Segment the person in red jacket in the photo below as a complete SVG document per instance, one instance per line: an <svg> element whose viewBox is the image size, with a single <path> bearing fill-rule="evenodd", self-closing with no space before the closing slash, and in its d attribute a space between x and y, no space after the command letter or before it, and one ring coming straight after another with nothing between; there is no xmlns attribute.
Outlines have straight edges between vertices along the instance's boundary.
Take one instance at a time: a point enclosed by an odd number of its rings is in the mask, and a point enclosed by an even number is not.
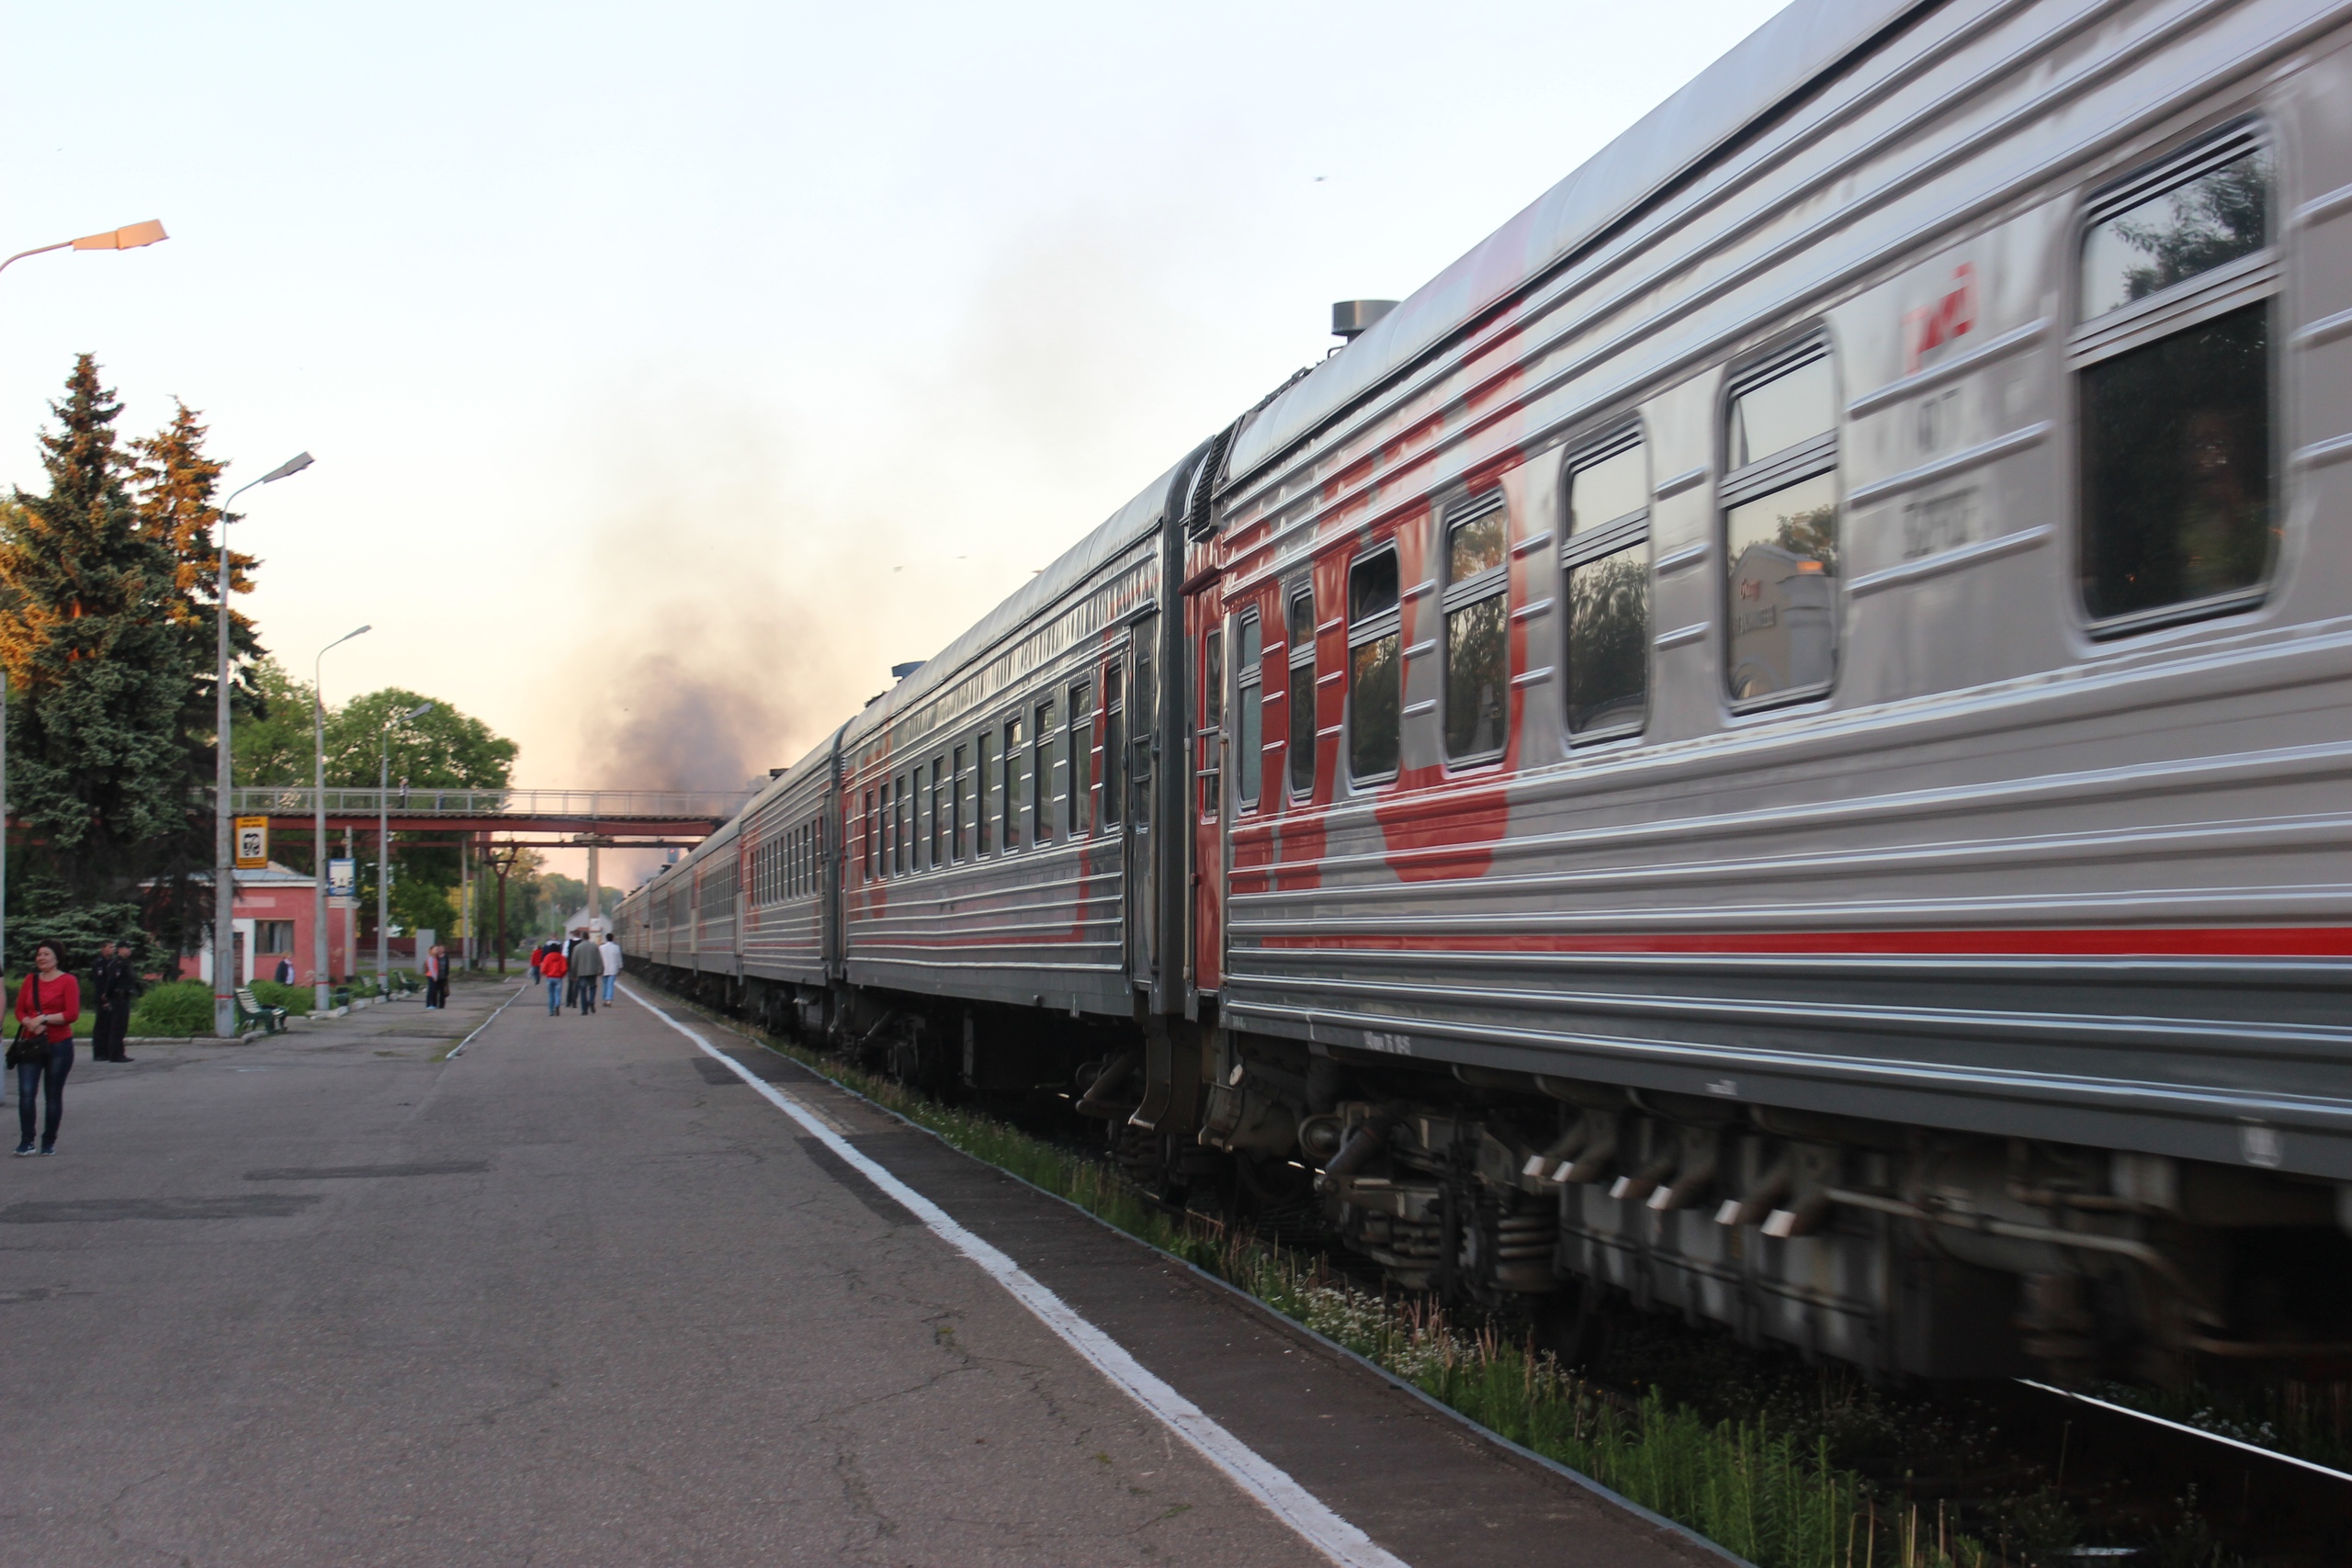
<svg viewBox="0 0 2352 1568"><path fill-rule="evenodd" d="M548 983L548 1016L560 1016L564 994L564 979L568 967L565 955L560 946L551 946L540 958L538 967L541 977Z"/></svg>
<svg viewBox="0 0 2352 1568"><path fill-rule="evenodd" d="M15 1154L26 1156L36 1153L34 1103L37 1092L46 1093L39 1155L53 1155L62 1118L62 1094L74 1060L74 1024L80 1015L79 982L62 969L60 950L46 941L35 948L34 967L20 987L16 1011L25 1049L18 1054L18 1106L21 1140Z"/></svg>

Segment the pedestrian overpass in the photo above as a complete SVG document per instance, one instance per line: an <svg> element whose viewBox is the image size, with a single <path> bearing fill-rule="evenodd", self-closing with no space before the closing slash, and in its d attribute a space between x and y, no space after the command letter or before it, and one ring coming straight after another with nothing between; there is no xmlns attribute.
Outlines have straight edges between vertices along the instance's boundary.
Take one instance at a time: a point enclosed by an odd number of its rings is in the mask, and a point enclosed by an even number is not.
<svg viewBox="0 0 2352 1568"><path fill-rule="evenodd" d="M313 829L322 797L328 829L373 831L381 824L395 832L456 834L529 847L693 847L729 819L750 800L752 791L652 791L408 786L318 789L307 786L241 786L231 790L232 815L243 818L266 817L274 832Z"/></svg>

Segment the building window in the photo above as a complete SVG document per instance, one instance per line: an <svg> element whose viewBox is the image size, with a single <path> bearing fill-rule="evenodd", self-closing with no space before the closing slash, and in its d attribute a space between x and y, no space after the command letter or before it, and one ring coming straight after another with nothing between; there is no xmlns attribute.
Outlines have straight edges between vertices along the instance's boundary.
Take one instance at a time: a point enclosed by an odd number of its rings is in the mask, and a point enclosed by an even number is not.
<svg viewBox="0 0 2352 1568"><path fill-rule="evenodd" d="M1573 741L1601 739L1640 730L1645 719L1650 633L1647 466L1645 447L1635 434L1617 437L1569 462L1563 566L1566 596L1564 669L1567 728Z"/></svg>
<svg viewBox="0 0 2352 1568"><path fill-rule="evenodd" d="M263 955L290 954L294 950L294 921L264 919L255 921L255 953Z"/></svg>
<svg viewBox="0 0 2352 1568"><path fill-rule="evenodd" d="M1723 484L1727 684L1734 703L1750 705L1818 694L1831 684L1836 665L1838 564L1838 446L1834 376L1826 344L1815 338L1741 371L1733 379L1726 422L1726 471Z"/></svg>
<svg viewBox="0 0 2352 1568"><path fill-rule="evenodd" d="M1263 748L1261 629L1257 611L1245 612L1238 624L1235 663L1237 734L1235 743L1237 805L1245 810L1255 807L1259 797Z"/></svg>
<svg viewBox="0 0 2352 1568"><path fill-rule="evenodd" d="M2271 236L2271 156L2243 127L2128 180L2094 202L2081 252L2080 322L2069 346L2079 389L2082 523L2078 571L2086 612L2109 634L2239 608L2259 597L2278 553L2271 401L2271 305L2279 266Z"/></svg>
<svg viewBox="0 0 2352 1568"><path fill-rule="evenodd" d="M1295 585L1287 598L1287 643L1289 675L1287 696L1287 769L1290 791L1295 798L1310 798L1314 793L1317 759L1317 632L1312 581Z"/></svg>
<svg viewBox="0 0 2352 1568"><path fill-rule="evenodd" d="M1508 583L1508 512L1498 492L1472 502L1445 524L1443 612L1445 679L1443 684L1445 753L1450 761L1481 761L1498 756L1505 747L1509 668L1507 627Z"/></svg>
<svg viewBox="0 0 2352 1568"><path fill-rule="evenodd" d="M1385 549L1351 566L1349 578L1348 753L1351 782L1361 784L1395 776L1400 756L1399 579L1396 550Z"/></svg>
<svg viewBox="0 0 2352 1568"><path fill-rule="evenodd" d="M1199 811L1204 819L1214 818L1218 810L1220 743L1223 716L1223 653L1221 630L1212 630L1205 635L1202 682L1203 698L1202 721L1197 732L1199 757L1197 773L1200 788Z"/></svg>

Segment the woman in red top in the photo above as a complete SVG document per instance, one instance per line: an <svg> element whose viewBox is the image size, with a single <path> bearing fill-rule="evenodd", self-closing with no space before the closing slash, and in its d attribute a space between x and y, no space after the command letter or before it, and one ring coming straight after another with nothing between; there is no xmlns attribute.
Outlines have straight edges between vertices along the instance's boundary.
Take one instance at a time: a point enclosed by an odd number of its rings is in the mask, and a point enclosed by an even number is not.
<svg viewBox="0 0 2352 1568"><path fill-rule="evenodd" d="M35 1154L34 1102L37 1091L46 1089L39 1155L52 1155L61 1122L62 1088L74 1060L74 1023L80 1016L79 987L75 977L62 970L59 948L45 941L35 948L33 971L21 985L16 1010L20 1029L28 1042L46 1042L47 1058L20 1063L17 1070L20 1143L15 1152L20 1156Z"/></svg>

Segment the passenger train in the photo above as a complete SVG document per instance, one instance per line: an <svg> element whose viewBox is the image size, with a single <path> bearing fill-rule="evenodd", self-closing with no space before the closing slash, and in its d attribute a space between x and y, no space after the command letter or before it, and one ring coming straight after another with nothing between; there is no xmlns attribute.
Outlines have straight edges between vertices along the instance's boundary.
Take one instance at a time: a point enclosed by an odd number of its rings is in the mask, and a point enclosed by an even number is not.
<svg viewBox="0 0 2352 1568"><path fill-rule="evenodd" d="M773 780L732 822L620 907L630 964L771 1024L868 1049L950 1092L1056 1090L1103 1122L1124 1165L1170 1200L1309 1211L1398 1282L1499 1304L1620 1298L1889 1373L2189 1376L2306 1368L2352 1357L2352 6L2309 0L1799 0L1425 287L1182 457L1030 583Z"/></svg>

